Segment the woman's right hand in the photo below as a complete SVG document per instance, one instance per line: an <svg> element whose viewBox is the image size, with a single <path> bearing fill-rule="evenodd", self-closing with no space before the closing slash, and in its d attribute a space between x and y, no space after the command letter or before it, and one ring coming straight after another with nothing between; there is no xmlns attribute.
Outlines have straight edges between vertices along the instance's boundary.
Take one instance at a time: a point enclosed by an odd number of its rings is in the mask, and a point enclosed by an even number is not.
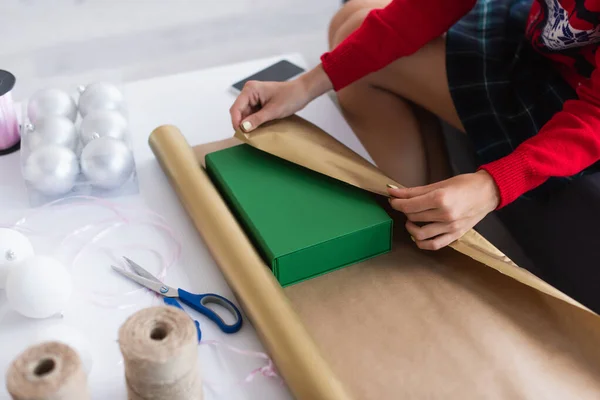
<svg viewBox="0 0 600 400"><path fill-rule="evenodd" d="M250 132L266 122L290 116L304 108L310 101L331 89L332 85L321 66L319 66L294 80L285 82L270 82L248 81L230 109L231 118L234 129L240 128L245 132Z"/></svg>

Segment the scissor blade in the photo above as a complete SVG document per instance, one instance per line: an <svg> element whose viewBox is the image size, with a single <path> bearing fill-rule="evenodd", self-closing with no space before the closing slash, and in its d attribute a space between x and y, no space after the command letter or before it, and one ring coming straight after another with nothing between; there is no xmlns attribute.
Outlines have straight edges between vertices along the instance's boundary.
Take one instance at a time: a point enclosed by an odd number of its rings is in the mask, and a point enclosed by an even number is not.
<svg viewBox="0 0 600 400"><path fill-rule="evenodd" d="M124 269L111 265L112 269L119 273L141 285L163 296L168 297L178 297L178 291L168 286L161 283L124 270Z"/></svg>
<svg viewBox="0 0 600 400"><path fill-rule="evenodd" d="M160 280L153 275L141 266L130 259L124 256L123 257L124 259L130 267L134 270L136 274L150 280L160 283Z"/></svg>

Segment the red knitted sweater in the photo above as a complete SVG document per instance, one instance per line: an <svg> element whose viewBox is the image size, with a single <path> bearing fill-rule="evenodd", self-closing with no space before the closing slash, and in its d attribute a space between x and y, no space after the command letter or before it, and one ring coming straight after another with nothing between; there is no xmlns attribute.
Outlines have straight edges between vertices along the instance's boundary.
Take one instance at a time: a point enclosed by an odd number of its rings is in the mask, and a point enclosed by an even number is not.
<svg viewBox="0 0 600 400"><path fill-rule="evenodd" d="M596 67L600 62L600 52L595 52L600 41L600 0L535 0L530 13L527 34L533 47L552 60L566 81L577 90L578 99L565 102L562 111L557 113L537 134L517 147L510 155L482 166L494 179L499 189L501 197L499 208L507 205L526 192L540 185L550 177L569 176L577 173L600 160L600 73ZM323 67L337 91L366 75L382 68L398 58L412 54L433 39L443 35L449 28L474 7L476 0L394 0L385 8L371 11L361 26L335 49L322 55L321 59Z"/></svg>

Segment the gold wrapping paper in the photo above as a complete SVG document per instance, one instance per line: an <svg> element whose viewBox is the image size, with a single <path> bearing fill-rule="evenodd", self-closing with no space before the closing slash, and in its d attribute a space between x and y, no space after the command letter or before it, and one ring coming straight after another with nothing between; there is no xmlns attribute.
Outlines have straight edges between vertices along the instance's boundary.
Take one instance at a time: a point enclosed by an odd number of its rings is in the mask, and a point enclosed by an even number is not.
<svg viewBox="0 0 600 400"><path fill-rule="evenodd" d="M296 397L300 399L419 399L434 398L457 399L598 399L600 394L600 325L595 315L560 299L524 285L450 249L433 253L419 251L397 223L392 253L281 290L264 263L260 262L227 208L198 165L207 153L239 144L236 138L194 147L197 159L190 158L190 149L176 130L161 128L153 133L150 140L156 155L191 217L213 253L216 260ZM330 391L322 380L334 380L337 391ZM289 336L272 334L286 326ZM313 357L318 360L315 371L310 369ZM492 249L492 259L500 259L499 254Z"/></svg>
<svg viewBox="0 0 600 400"><path fill-rule="evenodd" d="M393 249L390 253L284 289L301 319L337 375L356 399L372 400L387 399L419 399L438 398L464 400L469 399L596 399L600 397L600 328L597 318L585 310L522 284L450 249L433 253L417 250L402 226L402 215L390 209L386 201L381 202L396 220ZM194 147L199 162L203 165L205 154L241 143L238 139L232 139Z"/></svg>
<svg viewBox="0 0 600 400"><path fill-rule="evenodd" d="M270 122L261 126L248 134L238 130L235 134L236 138L256 148L323 174L374 193L387 196L386 184L392 184L402 188L402 185L388 177L376 167L316 126L298 116L294 115L287 118ZM450 246L456 250L522 283L580 308L588 309L581 304L526 270L519 267L475 230L471 230Z"/></svg>
<svg viewBox="0 0 600 400"><path fill-rule="evenodd" d="M200 168L193 151L177 128L172 126L161 126L153 131L149 141L152 149L189 215L249 318L253 323L261 339L293 394L300 400L340 400L351 399L341 382L337 379L295 312L275 278L259 256L212 184L204 170Z"/></svg>
<svg viewBox="0 0 600 400"><path fill-rule="evenodd" d="M592 314L521 284L451 249L431 253L418 250L399 223L392 252L387 254L284 289L303 322L337 375L356 399L369 400L389 399L502 400L510 399L553 400L600 399L600 327Z"/></svg>

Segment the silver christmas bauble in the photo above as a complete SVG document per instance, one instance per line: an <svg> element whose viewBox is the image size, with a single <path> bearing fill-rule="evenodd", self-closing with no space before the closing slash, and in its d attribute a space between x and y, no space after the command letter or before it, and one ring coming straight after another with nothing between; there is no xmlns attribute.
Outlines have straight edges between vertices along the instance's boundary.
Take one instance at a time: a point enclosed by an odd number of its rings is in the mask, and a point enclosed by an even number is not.
<svg viewBox="0 0 600 400"><path fill-rule="evenodd" d="M120 140L124 140L127 132L128 123L124 116L118 112L110 110L96 110L91 112L83 119L80 130L81 134L81 138L84 146L93 140L102 137L112 137Z"/></svg>
<svg viewBox="0 0 600 400"><path fill-rule="evenodd" d="M57 116L46 116L38 119L37 123L33 126L33 130L27 134L27 141L29 149L33 151L41 146L48 144L54 144L66 147L75 152L78 144L78 137L76 129L72 121L65 117Z"/></svg>
<svg viewBox="0 0 600 400"><path fill-rule="evenodd" d="M108 136L93 140L83 148L81 159L81 167L84 174L93 186L105 189L114 189L120 187L131 177L134 170L134 161L132 153L123 141Z"/></svg>
<svg viewBox="0 0 600 400"><path fill-rule="evenodd" d="M0 228L0 290L5 287L6 280L10 270L24 260L34 255L34 250L32 245L28 238L18 231L6 228Z"/></svg>
<svg viewBox="0 0 600 400"><path fill-rule="evenodd" d="M23 173L25 180L29 182L35 189L46 195L53 196L65 194L73 188L79 171L79 167L75 153L71 150L62 146L52 144L41 146L31 153L25 162Z"/></svg>
<svg viewBox="0 0 600 400"><path fill-rule="evenodd" d="M60 116L65 117L74 122L77 116L77 107L71 96L67 93L58 89L44 89L35 93L30 99L27 107L27 111L29 119L33 124L36 124L40 118L48 116Z"/></svg>
<svg viewBox="0 0 600 400"><path fill-rule="evenodd" d="M86 86L79 99L79 110L82 116L85 117L91 112L97 110L112 110L117 111L125 115L126 113L125 100L123 95L119 89L113 84L100 82Z"/></svg>

